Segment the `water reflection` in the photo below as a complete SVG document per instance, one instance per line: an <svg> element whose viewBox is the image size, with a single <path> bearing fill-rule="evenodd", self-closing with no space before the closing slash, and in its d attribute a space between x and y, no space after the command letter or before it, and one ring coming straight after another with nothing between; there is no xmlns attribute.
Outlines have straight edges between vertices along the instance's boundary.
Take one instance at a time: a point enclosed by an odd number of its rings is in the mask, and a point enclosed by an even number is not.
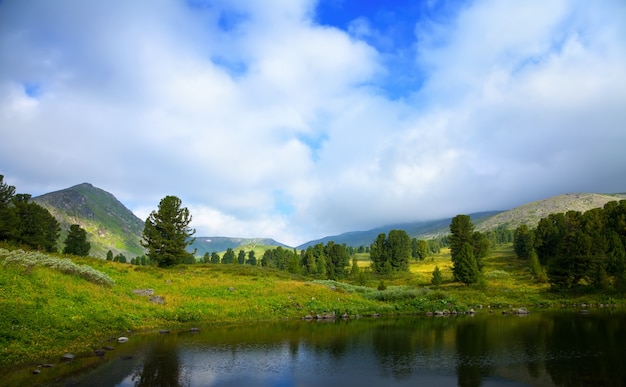
<svg viewBox="0 0 626 387"><path fill-rule="evenodd" d="M541 313L525 317L494 315L461 316L446 318L421 317L388 319L368 319L317 323L301 321L274 323L260 323L252 326L206 327L199 333L182 332L177 334L136 336L107 355L103 365L87 375L75 376L66 380L86 385L149 386L308 386L328 384L341 386L422 385L451 385L468 386L511 385L581 386L592 385L619 386L626 383L626 320L624 315L607 313L584 315L572 313Z"/></svg>
<svg viewBox="0 0 626 387"><path fill-rule="evenodd" d="M131 380L135 382L134 385L140 387L165 386L176 386L180 385L180 369L181 367L178 355L177 344L175 340L160 339L154 341L149 345L149 349L145 350L145 356L142 367L136 369L132 376Z"/></svg>
<svg viewBox="0 0 626 387"><path fill-rule="evenodd" d="M477 323L474 321L461 321L456 328L455 341L457 352L458 361L456 370L458 379L458 385L471 387L476 386L480 386L482 380L493 373L493 364L489 360L490 346L488 341L489 337L487 330L488 325L483 323Z"/></svg>

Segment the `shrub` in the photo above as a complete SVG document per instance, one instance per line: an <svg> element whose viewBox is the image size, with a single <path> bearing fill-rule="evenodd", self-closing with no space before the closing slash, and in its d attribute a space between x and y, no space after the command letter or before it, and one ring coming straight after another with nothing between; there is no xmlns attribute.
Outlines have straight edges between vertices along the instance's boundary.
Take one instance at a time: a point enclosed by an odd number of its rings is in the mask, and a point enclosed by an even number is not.
<svg viewBox="0 0 626 387"><path fill-rule="evenodd" d="M0 248L0 257L3 261L3 266L12 265L16 265L25 267L29 269L36 266L44 266L61 272L65 274L74 274L94 283L104 285L113 285L114 281L106 274L95 269L87 265L79 265L66 258L55 258L43 253L37 252L26 252L20 249L11 251Z"/></svg>
<svg viewBox="0 0 626 387"><path fill-rule="evenodd" d="M501 270L494 270L487 272L485 275L486 278L491 279L504 279L509 277L509 273L505 271Z"/></svg>
<svg viewBox="0 0 626 387"><path fill-rule="evenodd" d="M379 301L390 302L398 301L411 300L417 297L425 294L425 292L429 292L429 290L421 290L416 288L396 287L389 287L384 290L374 291L370 293L365 295L365 298L371 299Z"/></svg>
<svg viewBox="0 0 626 387"><path fill-rule="evenodd" d="M439 290L437 290L427 294L427 299L432 300L430 301L446 300L450 297L449 296L446 292Z"/></svg>
<svg viewBox="0 0 626 387"><path fill-rule="evenodd" d="M368 293L374 291L370 288L365 286L353 285L346 283L336 281L332 280L314 280L310 282L317 284L325 286L332 290L338 290L343 291L347 293Z"/></svg>
<svg viewBox="0 0 626 387"><path fill-rule="evenodd" d="M435 266L435 268L432 273L432 277L431 282L433 285L438 286L443 283L443 278L440 270L438 266Z"/></svg>

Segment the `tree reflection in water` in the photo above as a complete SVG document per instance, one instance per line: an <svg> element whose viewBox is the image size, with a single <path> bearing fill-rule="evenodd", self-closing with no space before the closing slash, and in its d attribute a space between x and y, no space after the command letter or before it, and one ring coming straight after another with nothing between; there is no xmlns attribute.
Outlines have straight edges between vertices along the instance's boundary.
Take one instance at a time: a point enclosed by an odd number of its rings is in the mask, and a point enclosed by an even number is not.
<svg viewBox="0 0 626 387"><path fill-rule="evenodd" d="M152 343L145 353L145 358L142 368L137 370L132 379L135 381L135 386L140 387L167 386L181 386L180 375L180 363L177 348L177 344L176 340L169 337L161 337Z"/></svg>
<svg viewBox="0 0 626 387"><path fill-rule="evenodd" d="M123 386L235 386L247 384L273 386L332 384L367 386L428 384L470 386L508 384L574 386L593 385L618 386L626 382L626 315L616 313L585 314L546 312L533 314L527 317L495 315L435 317L408 317L389 319L368 319L317 323L301 321L262 323L251 326L209 327L194 335L188 332L135 339L136 347L124 347L137 353L134 362L134 371L114 385ZM104 378L105 366L80 380L85 385Z"/></svg>

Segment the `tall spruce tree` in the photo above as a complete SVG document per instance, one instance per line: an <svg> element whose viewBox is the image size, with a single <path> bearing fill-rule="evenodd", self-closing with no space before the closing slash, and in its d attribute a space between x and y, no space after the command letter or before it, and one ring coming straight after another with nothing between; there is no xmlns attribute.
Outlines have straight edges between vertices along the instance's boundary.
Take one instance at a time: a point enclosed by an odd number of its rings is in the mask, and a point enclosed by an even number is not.
<svg viewBox="0 0 626 387"><path fill-rule="evenodd" d="M228 247L222 258L221 263L224 264L231 264L235 263L235 254L233 249Z"/></svg>
<svg viewBox="0 0 626 387"><path fill-rule="evenodd" d="M473 247L469 243L465 243L461 248L456 258L453 268L454 276L456 280L468 285L478 282L480 273L476 260Z"/></svg>
<svg viewBox="0 0 626 387"><path fill-rule="evenodd" d="M158 211L153 211L146 220L143 235L142 245L148 249L147 256L161 267L165 267L185 262L193 254L186 251L186 247L193 243L195 231L189 227L192 218L187 208L181 206L181 200L175 196L167 196L160 201Z"/></svg>
<svg viewBox="0 0 626 387"><path fill-rule="evenodd" d="M450 226L450 235L449 239L450 245L451 259L453 263L453 272L455 281L466 282L467 273L473 273L472 267L476 266L476 271L478 269L473 251L472 243L472 239L474 232L474 227L468 215L457 215L452 220ZM470 245L471 257L464 250Z"/></svg>
<svg viewBox="0 0 626 387"><path fill-rule="evenodd" d="M384 269L385 264L389 259L388 254L386 234L384 233L380 233L370 247L370 254L371 268L374 273L382 273Z"/></svg>
<svg viewBox="0 0 626 387"><path fill-rule="evenodd" d="M431 283L436 286L438 287L441 283L442 285L443 279L442 274L438 266L435 266L435 268L432 273Z"/></svg>
<svg viewBox="0 0 626 387"><path fill-rule="evenodd" d="M387 245L389 252L390 262L394 271L409 271L409 262L411 255L411 239L405 230L390 230Z"/></svg>
<svg viewBox="0 0 626 387"><path fill-rule="evenodd" d="M88 256L91 246L87 239L87 235L86 231L77 224L72 224L70 227L69 232L64 242L65 246L63 250L63 254L68 254L80 256Z"/></svg>
<svg viewBox="0 0 626 387"><path fill-rule="evenodd" d="M450 226L450 232L451 234L449 238L450 247L453 263L455 259L455 257L459 255L461 250L466 243L472 244L472 239L474 231L474 227L468 215L457 215L452 220Z"/></svg>
<svg viewBox="0 0 626 387"><path fill-rule="evenodd" d="M239 250L238 252L237 259L237 263L240 264L245 264L245 260L246 254L244 250Z"/></svg>

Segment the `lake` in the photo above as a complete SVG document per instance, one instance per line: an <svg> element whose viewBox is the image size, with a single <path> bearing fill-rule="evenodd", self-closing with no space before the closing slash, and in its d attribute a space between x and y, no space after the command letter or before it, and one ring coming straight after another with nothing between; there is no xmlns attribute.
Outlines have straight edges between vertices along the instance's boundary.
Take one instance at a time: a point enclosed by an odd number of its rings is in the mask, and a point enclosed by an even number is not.
<svg viewBox="0 0 626 387"><path fill-rule="evenodd" d="M130 335L127 343L103 343L115 347L102 358L90 356L44 370L38 375L23 375L21 382L32 384L54 377L61 385L104 386L404 386L426 385L447 386L554 386L618 386L626 384L626 314L609 310L596 310L583 314L576 312L541 312L523 316L481 311L474 316L373 318L327 321L300 321L262 322L253 325L200 327L200 332L179 332Z"/></svg>

